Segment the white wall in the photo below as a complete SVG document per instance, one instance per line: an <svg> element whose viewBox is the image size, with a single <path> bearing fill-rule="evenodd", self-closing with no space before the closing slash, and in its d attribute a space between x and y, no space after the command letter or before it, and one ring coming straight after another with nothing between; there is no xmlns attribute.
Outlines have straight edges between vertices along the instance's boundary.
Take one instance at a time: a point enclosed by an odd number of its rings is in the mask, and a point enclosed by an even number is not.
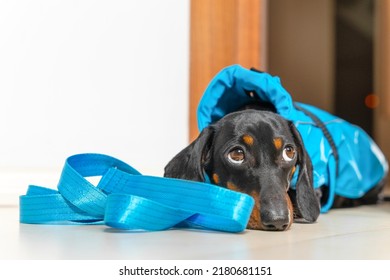
<svg viewBox="0 0 390 280"><path fill-rule="evenodd" d="M164 165L188 142L188 126L189 16L189 0L151 0L95 1L12 0L0 1L0 204L9 203L9 197L15 201L15 194L22 194L30 183L55 187L65 158L76 153L92 152L105 153L120 158L145 174L162 175Z"/></svg>

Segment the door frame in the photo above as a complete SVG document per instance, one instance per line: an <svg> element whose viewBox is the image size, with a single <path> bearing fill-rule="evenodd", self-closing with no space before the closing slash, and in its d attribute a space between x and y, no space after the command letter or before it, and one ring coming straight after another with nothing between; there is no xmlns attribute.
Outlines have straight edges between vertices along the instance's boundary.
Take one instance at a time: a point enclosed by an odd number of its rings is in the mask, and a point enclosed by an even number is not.
<svg viewBox="0 0 390 280"><path fill-rule="evenodd" d="M191 0L190 23L190 63L189 136L191 142L198 136L196 109L203 93L211 79L224 67L234 64L239 64L246 68L255 67L265 71L266 65L265 53L266 49L266 0L247 0L243 1L237 0Z"/></svg>

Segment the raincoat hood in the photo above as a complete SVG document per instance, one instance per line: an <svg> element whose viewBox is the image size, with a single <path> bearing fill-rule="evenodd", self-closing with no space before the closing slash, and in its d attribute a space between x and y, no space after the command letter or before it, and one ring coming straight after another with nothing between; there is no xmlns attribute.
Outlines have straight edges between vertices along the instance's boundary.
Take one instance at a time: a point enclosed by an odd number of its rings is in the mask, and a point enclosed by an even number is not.
<svg viewBox="0 0 390 280"><path fill-rule="evenodd" d="M207 87L199 104L197 114L199 131L222 118L227 114L235 111L249 103L269 103L273 105L277 113L288 120L292 121L300 133L306 149L312 161L313 167L313 179L315 189L324 186L329 187L329 198L322 206L321 212L327 212L332 205L335 194L351 199L360 198L385 178L388 171L388 164L382 152L368 134L359 127L318 108L302 103L294 102L291 96L283 87L279 78L266 73L246 69L238 65L233 65L224 69L215 76Z"/></svg>

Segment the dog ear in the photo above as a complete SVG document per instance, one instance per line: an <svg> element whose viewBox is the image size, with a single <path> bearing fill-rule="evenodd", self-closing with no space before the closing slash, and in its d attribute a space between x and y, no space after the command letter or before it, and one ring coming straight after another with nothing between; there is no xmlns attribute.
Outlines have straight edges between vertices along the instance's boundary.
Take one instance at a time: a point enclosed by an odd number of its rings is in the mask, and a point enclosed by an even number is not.
<svg viewBox="0 0 390 280"><path fill-rule="evenodd" d="M179 153L167 164L165 168L164 177L168 177L204 182L204 168L208 161L210 157L210 150L214 133L214 128L210 126L204 129L200 134L190 145L185 148Z"/></svg>
<svg viewBox="0 0 390 280"><path fill-rule="evenodd" d="M298 150L298 155L297 164L299 167L299 172L297 181L296 186L296 195L295 199L297 210L297 214L298 218L303 218L308 222L312 222L316 221L320 213L320 203L315 193L313 185L313 170L311 160L305 148L300 134L293 123L290 123L289 126L297 146Z"/></svg>

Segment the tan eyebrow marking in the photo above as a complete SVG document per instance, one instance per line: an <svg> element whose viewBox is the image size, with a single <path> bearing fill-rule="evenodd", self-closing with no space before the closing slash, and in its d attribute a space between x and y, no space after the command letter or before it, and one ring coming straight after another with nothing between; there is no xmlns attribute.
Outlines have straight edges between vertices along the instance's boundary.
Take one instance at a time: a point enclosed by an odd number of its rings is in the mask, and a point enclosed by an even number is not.
<svg viewBox="0 0 390 280"><path fill-rule="evenodd" d="M273 141L274 145L277 150L281 149L281 148L283 144L283 142L282 138L278 137L274 138Z"/></svg>
<svg viewBox="0 0 390 280"><path fill-rule="evenodd" d="M252 146L254 142L254 140L252 136L246 134L246 136L245 134L242 138L245 144L248 144L246 145Z"/></svg>

